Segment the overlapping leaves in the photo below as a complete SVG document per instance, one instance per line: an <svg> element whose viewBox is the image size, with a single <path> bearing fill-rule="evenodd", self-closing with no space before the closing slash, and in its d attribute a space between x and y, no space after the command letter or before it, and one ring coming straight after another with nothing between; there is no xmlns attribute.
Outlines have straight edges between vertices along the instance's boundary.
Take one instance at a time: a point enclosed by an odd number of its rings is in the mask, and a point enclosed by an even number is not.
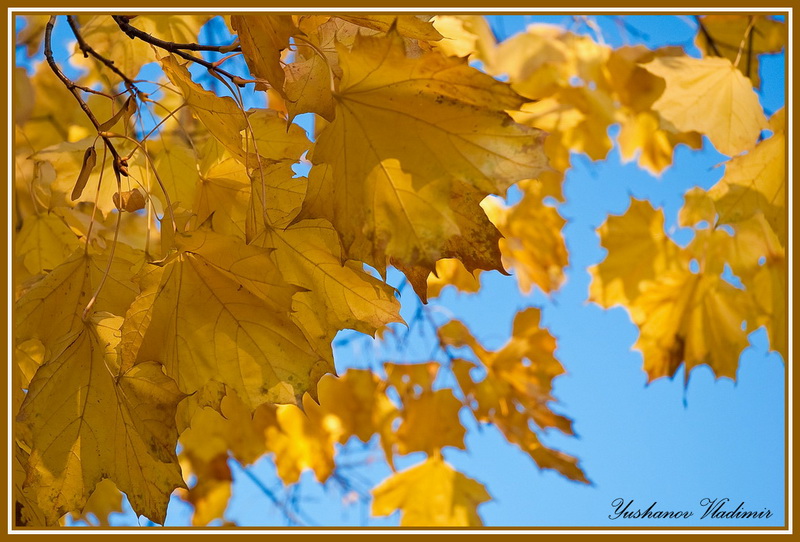
<svg viewBox="0 0 800 542"><path fill-rule="evenodd" d="M115 165L70 93L44 63L29 77L20 68L14 72L15 128L13 413L16 417L13 490L20 525L55 525L66 512L104 524L124 491L135 512L162 523L171 491L194 505L196 526L224 518L232 482L229 456L245 466L271 453L283 483L294 484L307 469L323 482L337 475L337 450L353 438L378 445L392 468L395 456L423 452L428 459L392 475L373 490L373 515L401 512L401 525L480 525L477 507L490 498L484 486L451 468L442 450L465 448L462 413L493 426L541 466L587 483L576 459L542 443L542 431L552 427L571 435L571 420L552 411L553 379L563 373L552 336L540 326L536 308L518 313L509 342L499 351L486 350L460 321L451 321L437 331L449 363L385 363L382 371L350 370L336 378L330 341L344 328L376 336L401 319L396 290L364 268L398 268L424 302L449 285L477 292L481 270L513 271L522 291L559 289L568 260L557 206L572 151L603 159L613 145L607 129L618 123L621 156L658 175L671 164L675 145L701 146L701 133L720 151L733 157L715 188L688 192L680 222L694 228L694 241L682 249L664 233L662 213L637 200L622 217L610 217L599 232L609 257L592 270L590 298L604 306L625 305L640 329L639 348L650 379L707 362L719 376L733 377L749 331L765 324L773 348L787 356L786 126L782 111L767 123L752 87L758 85L756 55L780 50L785 41L782 24L767 18L706 16L697 42L705 57L692 59L675 48L609 47L584 36L541 25L497 45L484 19L475 16L293 15L258 14L227 17L240 48L258 90L267 90L269 109L245 109L237 91L226 97L207 90L182 57L123 36L109 15L76 18L84 38L132 79L144 64L157 60L165 76L159 108L144 94L126 100L92 93L85 100L123 156L129 157L118 186ZM194 42L207 17L126 17L143 31L178 43ZM92 57L74 56L85 72L79 84L112 89L121 79ZM30 51L37 50L46 20L33 15L17 40ZM142 108L168 119L140 147ZM313 143L292 120L304 112L317 114ZM493 198L517 183L523 197L510 207ZM722 275L728 266L745 287L737 289ZM307 179L294 172L305 159L311 162ZM470 66L469 60L481 61L487 74Z"/></svg>

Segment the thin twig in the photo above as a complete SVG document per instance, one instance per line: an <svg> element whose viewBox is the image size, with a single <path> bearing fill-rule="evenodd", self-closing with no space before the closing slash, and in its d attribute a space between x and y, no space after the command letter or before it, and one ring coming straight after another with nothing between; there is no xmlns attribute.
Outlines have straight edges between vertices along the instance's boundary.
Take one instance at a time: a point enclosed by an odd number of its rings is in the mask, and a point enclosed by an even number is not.
<svg viewBox="0 0 800 542"><path fill-rule="evenodd" d="M125 74L115 66L114 61L106 58L100 54L86 42L81 34L76 20L74 16L68 14L67 20L72 31L84 56L85 57L92 56L106 66L114 73L121 78L128 91L139 95L139 91L132 79Z"/></svg>
<svg viewBox="0 0 800 542"><path fill-rule="evenodd" d="M131 25L125 17L113 15L112 18L118 25L123 32L132 39L137 38L145 42L180 56L185 59L205 67L209 70L225 76L230 79L233 83L240 87L245 85L244 80L240 77L232 74L220 68L214 63L205 60L185 52L182 47L188 44L180 44L163 40L155 37Z"/></svg>
<svg viewBox="0 0 800 542"><path fill-rule="evenodd" d="M45 46L44 51L47 63L56 76L58 77L79 103L79 105L90 121L99 135L101 131L101 124L81 96L78 90L86 90L85 88L75 83L64 74L54 59L52 48L52 33L56 18L54 15L50 17L45 29ZM125 165L113 144L108 138L101 135L101 137L111 153L114 160L113 167L119 183L120 168Z"/></svg>
<svg viewBox="0 0 800 542"><path fill-rule="evenodd" d="M278 499L274 492L267 487L264 483L245 467L236 461L232 462L257 486L275 506L279 508L284 515L292 522L299 525L314 525L311 522L302 520L294 512Z"/></svg>

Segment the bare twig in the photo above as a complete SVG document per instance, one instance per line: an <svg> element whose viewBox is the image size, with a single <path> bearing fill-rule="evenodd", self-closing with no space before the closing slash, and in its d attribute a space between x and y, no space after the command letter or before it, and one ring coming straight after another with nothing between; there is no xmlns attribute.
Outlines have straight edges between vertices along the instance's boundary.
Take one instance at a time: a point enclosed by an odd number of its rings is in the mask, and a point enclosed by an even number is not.
<svg viewBox="0 0 800 542"><path fill-rule="evenodd" d="M76 20L74 16L68 14L67 20L72 31L85 58L91 55L107 67L114 73L121 78L127 89L131 94L140 94L133 80L116 67L113 60L108 59L101 55L87 43L81 34Z"/></svg>
<svg viewBox="0 0 800 542"><path fill-rule="evenodd" d="M232 462L242 471L259 490L261 490L274 505L279 508L289 521L299 525L313 525L312 523L306 520L304 521L288 507L278 499L274 492L267 487L264 483L245 467L237 462Z"/></svg>
<svg viewBox="0 0 800 542"><path fill-rule="evenodd" d="M75 83L65 75L56 62L53 55L52 48L52 33L56 18L56 15L50 17L45 29L45 45L44 50L47 63L56 76L58 77L79 103L79 105L90 121L98 133L102 132L101 124L81 96L79 90L90 91L83 87ZM108 138L101 135L101 137L111 153L114 160L114 170L119 183L121 168L126 166L112 142Z"/></svg>
<svg viewBox="0 0 800 542"><path fill-rule="evenodd" d="M122 31L132 39L138 39L162 49L180 56L185 59L205 67L210 71L220 74L228 78L235 84L241 87L245 86L244 80L240 77L226 71L221 68L215 63L209 62L201 58L185 52L184 50L188 44L182 44L166 41L155 37L131 25L124 16L111 16Z"/></svg>

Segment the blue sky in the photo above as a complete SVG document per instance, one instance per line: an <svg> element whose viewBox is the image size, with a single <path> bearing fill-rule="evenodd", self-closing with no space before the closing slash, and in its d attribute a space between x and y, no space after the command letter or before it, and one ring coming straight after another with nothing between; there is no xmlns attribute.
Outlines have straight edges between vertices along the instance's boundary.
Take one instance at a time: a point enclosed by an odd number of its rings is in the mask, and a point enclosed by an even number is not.
<svg viewBox="0 0 800 542"><path fill-rule="evenodd" d="M592 486L574 483L551 471L539 471L531 459L489 426L479 431L469 416L462 416L468 430L467 451L445 449L445 458L465 474L485 484L494 500L478 508L486 526L737 526L782 525L784 521L784 364L779 355L769 352L764 329L751 333L751 345L741 356L737 381L717 380L706 366L693 371L685 389L682 368L673 379L660 379L648 385L640 353L631 349L639 333L622 307L606 310L587 302L589 279L586 267L603 260L605 253L594 230L611 214L622 214L632 198L647 199L665 211L667 232L679 242L688 242L692 233L675 224L684 192L693 186L712 187L724 170L714 167L726 158L706 146L704 151L677 148L674 164L658 180L632 164L622 165L616 146L605 160L596 162L575 155L564 185L565 200L557 209L568 222L564 229L570 260L565 285L549 298L537 291L522 297L513 278L494 273L483 273L481 294L460 294L448 287L433 306L434 317L440 324L455 316L464 321L487 347L498 348L509 338L513 316L528 305L542 308L543 323L558 340L556 355L568 373L554 381L557 410L573 419L577 438L550 431L543 441L579 458ZM369 518L367 502L343 503L345 492L332 481L322 487L307 471L298 487L282 490L270 458L264 458L248 471L281 496L296 500L303 515L318 525L396 525L399 517ZM611 45L643 43L649 46L682 45L692 54L696 28L691 17L637 16L624 18L596 17L605 41ZM336 341L335 358L339 373L348 367L377 367L381 361L422 361L431 353L431 332L418 327L404 352L351 332L343 332ZM235 483L227 518L242 525L286 525L286 518L231 460ZM391 474L376 448L351 442L342 453L352 462L370 461L353 472L353 484L366 489ZM762 104L771 114L784 104L783 54L761 58ZM700 520L702 498L730 498L731 510L744 500L746 510L770 509L773 517L765 520ZM635 501L631 509L657 504L656 509L695 511L689 520L610 520L616 498ZM591 30L569 17L491 17L492 26L500 37L511 36L533 21L562 24L582 33ZM191 508L174 498L166 525L187 525ZM405 321L411 322L419 305L409 287L401 291ZM114 525L137 525L132 513L112 517ZM400 468L420 462L422 455L415 454L397 459ZM401 283L400 274L392 273L389 282Z"/></svg>

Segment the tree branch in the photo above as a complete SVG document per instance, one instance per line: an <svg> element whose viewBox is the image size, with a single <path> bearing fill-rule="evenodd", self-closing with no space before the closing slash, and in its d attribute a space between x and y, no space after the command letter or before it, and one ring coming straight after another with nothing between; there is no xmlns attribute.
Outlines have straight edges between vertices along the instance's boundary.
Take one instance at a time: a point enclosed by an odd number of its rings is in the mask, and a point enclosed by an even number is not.
<svg viewBox="0 0 800 542"><path fill-rule="evenodd" d="M115 66L114 61L106 58L98 53L86 42L80 33L79 28L74 16L68 14L67 20L74 35L85 58L90 55L99 61L121 78L129 92L139 95L139 91L132 79L125 74Z"/></svg>
<svg viewBox="0 0 800 542"><path fill-rule="evenodd" d="M46 25L44 51L47 62L50 68L77 100L79 105L95 128L114 158L114 166L115 172L119 177L120 167L125 165L113 144L108 138L100 134L101 130L101 124L81 96L78 90L83 90L88 92L88 90L74 82L65 75L55 61L52 50L52 33L56 18L53 14Z"/></svg>
<svg viewBox="0 0 800 542"><path fill-rule="evenodd" d="M131 25L124 16L113 15L112 18L120 28L129 38L133 39L137 38L145 42L180 56L185 59L203 66L209 70L215 72L228 78L235 84L241 88L245 86L244 80L240 77L230 73L220 68L214 63L205 60L185 52L183 49L188 49L190 45L203 48L196 48L191 50L211 50L220 52L220 47L202 46L195 44L180 44L159 39Z"/></svg>

